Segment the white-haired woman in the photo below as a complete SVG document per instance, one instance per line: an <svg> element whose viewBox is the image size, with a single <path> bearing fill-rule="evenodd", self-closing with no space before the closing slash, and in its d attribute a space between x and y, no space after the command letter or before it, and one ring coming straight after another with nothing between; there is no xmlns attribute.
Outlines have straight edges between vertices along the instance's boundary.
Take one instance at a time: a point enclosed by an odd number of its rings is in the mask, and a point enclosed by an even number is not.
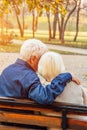
<svg viewBox="0 0 87 130"><path fill-rule="evenodd" d="M63 61L63 60L60 54L52 52L48 52L44 54L41 58L38 65L38 70L39 76L41 81L45 88L45 85L50 83L55 76L57 76L57 74L61 74L61 73L65 72L65 67ZM68 83L67 84L63 92L57 97L56 97L55 101L60 102L64 102L80 104L87 104L87 94L81 85L78 85L74 82L72 81ZM58 128L48 128L48 130L58 130ZM50 113L50 115L54 115L52 114ZM46 114L48 113L43 113Z"/></svg>
<svg viewBox="0 0 87 130"><path fill-rule="evenodd" d="M48 84L52 81L53 78L57 76L57 74L65 73L66 69L65 71L65 67L63 61L63 60L60 54L53 52L46 52L41 58L38 65L38 72L40 75L39 74L40 78L40 79L43 84L43 85ZM80 104L87 104L87 95L83 87L81 86L83 85L78 85L74 82L72 81L68 83L67 83L66 87L65 87L63 92L55 99L55 101L62 102L66 102Z"/></svg>

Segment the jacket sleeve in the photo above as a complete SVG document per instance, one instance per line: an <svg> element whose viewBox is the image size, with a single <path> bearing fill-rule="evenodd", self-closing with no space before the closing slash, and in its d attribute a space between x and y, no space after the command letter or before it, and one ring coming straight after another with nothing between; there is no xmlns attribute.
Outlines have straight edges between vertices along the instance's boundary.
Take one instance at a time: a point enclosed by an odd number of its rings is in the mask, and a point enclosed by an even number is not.
<svg viewBox="0 0 87 130"><path fill-rule="evenodd" d="M37 79L34 83L34 85L33 83L29 90L28 97L28 98L32 99L38 103L43 104L51 104L59 94L61 94L64 89L64 88L66 85L66 83L72 80L72 77L70 73L64 73L60 74L55 78L52 80L51 84L46 85L46 87L43 87L38 77Z"/></svg>

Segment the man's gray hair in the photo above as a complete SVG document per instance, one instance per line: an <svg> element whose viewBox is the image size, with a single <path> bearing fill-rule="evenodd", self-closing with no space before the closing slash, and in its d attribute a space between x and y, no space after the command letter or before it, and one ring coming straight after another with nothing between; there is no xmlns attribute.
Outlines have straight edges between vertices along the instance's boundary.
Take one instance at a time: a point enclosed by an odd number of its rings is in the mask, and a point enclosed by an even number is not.
<svg viewBox="0 0 87 130"><path fill-rule="evenodd" d="M21 59L26 60L24 61L28 61L29 60L31 56L37 56L35 57L40 58L44 53L48 51L48 49L46 45L42 42L40 40L34 39L30 39L25 41L24 42L20 50L20 55Z"/></svg>

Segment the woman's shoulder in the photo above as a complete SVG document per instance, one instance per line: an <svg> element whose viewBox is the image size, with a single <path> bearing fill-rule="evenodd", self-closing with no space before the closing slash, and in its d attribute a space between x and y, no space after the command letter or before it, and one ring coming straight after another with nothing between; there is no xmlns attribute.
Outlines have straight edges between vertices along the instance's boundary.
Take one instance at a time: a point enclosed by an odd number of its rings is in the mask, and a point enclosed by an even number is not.
<svg viewBox="0 0 87 130"><path fill-rule="evenodd" d="M83 104L83 95L82 97L83 94L81 86L80 86L75 83L71 81L72 82L68 83L67 84L65 87L63 92L57 97L56 101L60 101L72 103L75 103L78 104L76 103Z"/></svg>
<svg viewBox="0 0 87 130"><path fill-rule="evenodd" d="M66 93L74 96L79 98L82 97L83 93L83 89L82 91L83 86L82 85L78 85L74 82L72 81L66 85L65 90Z"/></svg>

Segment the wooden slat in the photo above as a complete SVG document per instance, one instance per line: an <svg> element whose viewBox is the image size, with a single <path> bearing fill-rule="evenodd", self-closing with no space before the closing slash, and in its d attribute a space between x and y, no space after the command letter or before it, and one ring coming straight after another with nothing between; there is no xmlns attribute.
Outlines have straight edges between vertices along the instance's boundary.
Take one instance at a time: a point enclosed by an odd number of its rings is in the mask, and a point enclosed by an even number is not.
<svg viewBox="0 0 87 130"><path fill-rule="evenodd" d="M65 109L69 111L69 110L71 111L75 110L73 111L83 111L84 113L84 110L86 114L87 112L87 105L79 105L70 103L66 103L54 102L53 104L47 105L42 105L38 104L33 101L26 99L22 99L8 98L0 98L0 104L4 105L15 106L21 106L28 107L32 106L30 107L44 108L48 108L49 110L52 109L55 111L59 111L60 108L60 110Z"/></svg>
<svg viewBox="0 0 87 130"><path fill-rule="evenodd" d="M35 125L42 126L53 127L51 126L56 127L61 127L61 118L52 117L46 116L32 115L28 114L26 115L18 113L0 112L0 122L7 122L18 123L22 124Z"/></svg>
<svg viewBox="0 0 87 130"><path fill-rule="evenodd" d="M0 130L45 130L47 128L45 127L37 126L27 125L27 126L23 124L24 125L13 124L9 123L11 124L5 123L1 123L0 126Z"/></svg>
<svg viewBox="0 0 87 130"><path fill-rule="evenodd" d="M58 116L56 115L61 116L61 112L63 111L59 112L61 111L57 112L56 111L52 109L45 108L41 107L43 108L33 107L29 106L31 107L21 106L22 107L18 106L14 106L6 105L1 105L0 103L0 108L3 109L7 109L5 108L10 109L21 110L25 110L25 112L28 111L33 111L47 114L51 114L56 116ZM72 116L72 115L79 116L79 115L82 116L87 116L87 113L76 112L72 111L67 111L67 115Z"/></svg>
<svg viewBox="0 0 87 130"><path fill-rule="evenodd" d="M12 113L4 112L0 112L0 121L3 122L17 123L29 125L34 125L43 126L52 127L56 127L61 128L61 118L49 116L43 116L39 115L41 116L35 115L28 115ZM85 130L86 127L86 130L87 130L87 121L84 121L80 119L78 120L79 119L74 119L68 118L68 121L67 119L69 126L68 124L68 128L74 128L72 129L80 128L78 129L84 128L84 130Z"/></svg>
<svg viewBox="0 0 87 130"><path fill-rule="evenodd" d="M68 122L68 127L69 129L80 130L87 130L87 121L80 120L76 119L68 119L67 124Z"/></svg>
<svg viewBox="0 0 87 130"><path fill-rule="evenodd" d="M39 107L34 107L30 106L26 107L27 106L20 106L22 107L18 106L4 105L0 104L0 108L3 108L1 109L5 108L10 109L11 107L11 109L24 110L29 110L33 111L42 112L52 113L52 112L56 113L53 109L45 108L41 107L43 108Z"/></svg>
<svg viewBox="0 0 87 130"><path fill-rule="evenodd" d="M0 125L0 130L29 130L29 128L23 128L12 126L10 126Z"/></svg>

